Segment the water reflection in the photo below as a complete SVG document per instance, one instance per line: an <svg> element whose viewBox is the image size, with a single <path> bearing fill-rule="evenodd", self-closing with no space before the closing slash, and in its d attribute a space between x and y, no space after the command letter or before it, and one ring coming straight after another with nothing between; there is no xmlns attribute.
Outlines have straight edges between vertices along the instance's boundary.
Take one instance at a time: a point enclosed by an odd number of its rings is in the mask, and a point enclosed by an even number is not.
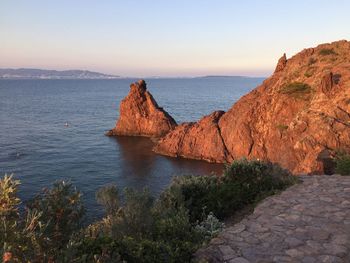
<svg viewBox="0 0 350 263"><path fill-rule="evenodd" d="M122 175L138 177L140 179L153 181L151 178L164 176L168 178L175 175L194 174L198 175L211 174L221 174L225 165L208 163L203 161L180 158L175 158L163 156L156 154L152 151L153 143L149 138L139 137L118 136L113 138L117 141L117 146L119 149L120 155L119 157L123 164L122 167ZM160 182L153 182L152 185L156 184Z"/></svg>
<svg viewBox="0 0 350 263"><path fill-rule="evenodd" d="M152 141L148 138L139 137L117 136L119 137L113 137L117 142L120 152L120 159L123 163L122 168L122 174L131 174L137 177L148 177L152 172L156 157L154 153L151 150L153 145Z"/></svg>

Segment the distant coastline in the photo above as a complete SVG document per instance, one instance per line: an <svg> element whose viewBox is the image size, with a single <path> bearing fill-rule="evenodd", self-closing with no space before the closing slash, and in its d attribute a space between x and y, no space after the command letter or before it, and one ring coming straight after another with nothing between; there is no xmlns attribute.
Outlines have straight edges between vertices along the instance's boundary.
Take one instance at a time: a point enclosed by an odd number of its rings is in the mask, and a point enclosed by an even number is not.
<svg viewBox="0 0 350 263"><path fill-rule="evenodd" d="M78 70L80 69L72 70L53 70L30 68L0 68L0 79L23 79L21 80L30 79L67 79L65 80L73 79L121 79L139 79L142 77L113 75L97 72L85 70ZM149 79L204 79L225 78L248 79L250 78L255 79L265 79L265 76L252 76L230 75L206 75L202 76L176 76L178 77L170 76L148 76L142 78Z"/></svg>
<svg viewBox="0 0 350 263"><path fill-rule="evenodd" d="M115 79L120 78L120 76L104 74L102 73L84 70L62 70L64 71L52 70L37 69L29 68L20 68L16 69L6 68L4 69L0 68L0 79Z"/></svg>

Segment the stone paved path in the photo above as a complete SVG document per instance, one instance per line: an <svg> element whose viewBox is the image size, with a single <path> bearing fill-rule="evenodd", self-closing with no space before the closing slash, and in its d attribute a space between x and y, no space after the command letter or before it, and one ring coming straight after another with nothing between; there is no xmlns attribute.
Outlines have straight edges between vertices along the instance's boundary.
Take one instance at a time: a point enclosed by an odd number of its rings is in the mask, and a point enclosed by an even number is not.
<svg viewBox="0 0 350 263"><path fill-rule="evenodd" d="M301 262L305 263L334 262L341 262L350 263L350 177L335 175L331 176L315 176L301 177L303 183L291 187L280 194L267 198L256 207L253 213L235 225L228 227L217 237L212 240L208 247L197 251L196 258L201 262L227 262L231 263L268 262Z"/></svg>

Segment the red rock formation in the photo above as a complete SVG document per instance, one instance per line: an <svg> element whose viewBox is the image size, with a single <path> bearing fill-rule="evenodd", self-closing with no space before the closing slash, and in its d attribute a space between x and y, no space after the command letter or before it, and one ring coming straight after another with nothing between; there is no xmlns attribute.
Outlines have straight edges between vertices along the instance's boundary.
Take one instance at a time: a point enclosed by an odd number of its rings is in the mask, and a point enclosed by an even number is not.
<svg viewBox="0 0 350 263"><path fill-rule="evenodd" d="M331 72L327 73L323 76L323 77L321 81L321 89L323 93L327 94L332 90L333 84L333 73Z"/></svg>
<svg viewBox="0 0 350 263"><path fill-rule="evenodd" d="M287 58L285 52L283 55L278 61L277 65L275 69L275 73L278 72L282 71L286 66L287 62Z"/></svg>
<svg viewBox="0 0 350 263"><path fill-rule="evenodd" d="M200 159L212 162L225 162L229 157L218 126L218 121L224 113L223 111L216 111L209 115L204 117L198 123L184 123L178 126L171 132L161 139L154 149L156 152L175 157L179 156L187 158Z"/></svg>
<svg viewBox="0 0 350 263"><path fill-rule="evenodd" d="M147 90L145 80L141 80L130 85L130 93L122 101L120 105L120 117L116 124L115 128L109 131L106 135L111 136L119 135L136 136L157 137L161 137L177 126L176 122L168 113L158 106L151 94Z"/></svg>
<svg viewBox="0 0 350 263"><path fill-rule="evenodd" d="M169 133L155 145L155 151L164 154L219 162L228 161L242 157L263 159L279 163L295 173L305 173L324 172L324 165L317 156L325 149L332 152L339 148L350 149L350 42L344 41L339 41L329 44L324 44L314 48L306 49L289 59L284 56L280 59L273 75L267 79L258 87L235 103L229 111L214 118L212 114L196 123L184 124Z"/></svg>

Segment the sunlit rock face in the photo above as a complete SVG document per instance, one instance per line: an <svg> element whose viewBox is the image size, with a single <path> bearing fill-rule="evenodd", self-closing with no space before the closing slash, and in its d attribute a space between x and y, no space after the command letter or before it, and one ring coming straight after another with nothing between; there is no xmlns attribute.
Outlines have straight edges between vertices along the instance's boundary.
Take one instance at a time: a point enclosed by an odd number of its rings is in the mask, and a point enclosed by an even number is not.
<svg viewBox="0 0 350 263"><path fill-rule="evenodd" d="M122 135L129 136L161 137L177 126L176 122L167 112L160 107L158 105L151 94L147 90L145 80L141 80L131 84L129 93L122 101L120 105L120 117L117 122L115 127L106 134L112 136Z"/></svg>
<svg viewBox="0 0 350 263"><path fill-rule="evenodd" d="M154 149L155 152L170 156L205 160L211 162L226 162L229 158L228 153L221 134L218 123L224 112L222 111L216 111L209 115L204 117L197 122L184 123L176 127L175 129L159 140Z"/></svg>
<svg viewBox="0 0 350 263"><path fill-rule="evenodd" d="M284 55L279 60L273 75L268 78L258 87L235 103L227 113L217 112L205 117L196 123L185 123L173 129L168 129L166 136L160 139L154 149L156 152L167 155L206 160L213 162L230 162L235 159L245 157L251 159L260 159L276 162L295 173L325 173L325 164L319 156L325 149L332 155L338 149L350 150L350 41L340 41L327 44L323 44L313 48L305 49L289 59Z"/></svg>

